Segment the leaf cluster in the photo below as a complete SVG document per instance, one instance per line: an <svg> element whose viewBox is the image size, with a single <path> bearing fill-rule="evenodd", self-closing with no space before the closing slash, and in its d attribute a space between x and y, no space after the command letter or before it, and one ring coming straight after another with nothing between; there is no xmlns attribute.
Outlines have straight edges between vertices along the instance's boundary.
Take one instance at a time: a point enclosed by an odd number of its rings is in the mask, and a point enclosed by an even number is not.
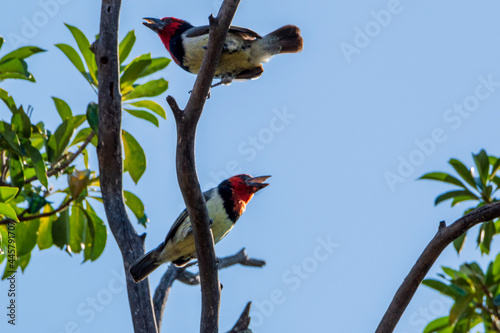
<svg viewBox="0 0 500 333"><path fill-rule="evenodd" d="M90 202L91 198L101 203L99 178L89 164L88 147L97 145L99 111L96 103L91 102L77 115L66 101L57 97L51 97L61 122L54 130L48 129L43 122L32 123L33 108L18 105L8 92L0 88L0 99L11 113L11 117L0 121L0 263L5 262L8 245L8 226L15 225L16 254L14 266L19 267L24 271L30 261L33 249L37 246L41 251L55 246L70 254L82 252L84 260L94 261L103 253L107 238L107 227ZM124 110L133 116L159 126L159 118L166 119L165 109L149 98L162 94L168 87L168 82L162 78L147 80L151 75L166 67L170 60L166 58L151 58L151 54L144 54L125 64L135 42L135 35L131 30L120 43L121 87L124 104ZM66 24L77 46L78 51L68 44L56 44L57 48L62 51L95 92L99 90L97 66L88 38L76 27ZM36 82L29 70L25 59L44 50L33 46L26 46L13 51L0 58L0 81L7 79L19 79ZM136 184L146 170L146 156L142 147L129 131L122 131L124 149L124 168ZM148 221L143 201L130 191L124 191L125 202L140 224L145 227ZM0 36L0 48L4 42ZM83 170L76 169L83 165Z"/></svg>
<svg viewBox="0 0 500 333"><path fill-rule="evenodd" d="M500 158L493 156L487 154L485 150L481 150L478 154L472 154L474 166L468 167L462 162L457 159L453 158L448 162L459 177L457 177L449 173L441 172L432 172L423 175L419 178L443 182L459 188L446 192L438 196L435 200L435 205L451 200L452 207L460 203L468 201L474 202L473 205L465 210L464 214L484 205L498 201L499 199L496 195L500 187L500 177L497 175L500 168ZM482 253L489 254L492 240L494 235L500 233L500 220L496 220L483 223L480 228L476 241ZM466 237L466 233L463 236L454 241L454 246L458 254L463 247Z"/></svg>

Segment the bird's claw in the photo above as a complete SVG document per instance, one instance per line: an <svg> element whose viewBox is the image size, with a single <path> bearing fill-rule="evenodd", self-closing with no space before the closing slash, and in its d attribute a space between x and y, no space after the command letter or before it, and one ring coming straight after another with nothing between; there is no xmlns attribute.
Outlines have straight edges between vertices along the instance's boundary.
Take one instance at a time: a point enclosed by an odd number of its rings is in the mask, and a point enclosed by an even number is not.
<svg viewBox="0 0 500 333"><path fill-rule="evenodd" d="M206 96L206 99L209 99L211 96L211 92L209 91ZM191 90L187 93L191 94L193 90Z"/></svg>

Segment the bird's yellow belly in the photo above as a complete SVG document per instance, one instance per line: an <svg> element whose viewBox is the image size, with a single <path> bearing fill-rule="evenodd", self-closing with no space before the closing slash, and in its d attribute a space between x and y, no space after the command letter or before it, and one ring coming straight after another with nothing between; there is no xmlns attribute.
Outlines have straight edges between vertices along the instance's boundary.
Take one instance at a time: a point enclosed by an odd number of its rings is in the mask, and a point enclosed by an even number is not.
<svg viewBox="0 0 500 333"><path fill-rule="evenodd" d="M224 74L229 74L236 75L245 70L255 68L257 64L253 64L250 60L250 52L251 48L247 48L231 52L223 51L218 65L215 74L218 77ZM208 41L208 37L198 37L196 41L192 41L184 47L190 49L185 52L183 64L188 68L190 73L198 74L201 66L202 60L206 50L206 46Z"/></svg>
<svg viewBox="0 0 500 333"><path fill-rule="evenodd" d="M166 246L163 252L165 261L173 261L183 257L185 258L189 257L194 258L196 257L196 249L193 232L185 234L185 228L191 228L190 220L186 222L177 233L173 240L167 242ZM230 220L215 216L214 222L211 227L214 238L214 244L218 243L223 238L227 235L234 225Z"/></svg>

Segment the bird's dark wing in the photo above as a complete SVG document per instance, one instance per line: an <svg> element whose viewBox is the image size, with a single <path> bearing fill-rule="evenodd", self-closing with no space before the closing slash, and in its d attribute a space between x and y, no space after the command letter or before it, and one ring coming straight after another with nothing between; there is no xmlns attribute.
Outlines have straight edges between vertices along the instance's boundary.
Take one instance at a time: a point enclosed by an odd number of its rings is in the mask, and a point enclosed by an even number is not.
<svg viewBox="0 0 500 333"><path fill-rule="evenodd" d="M169 240L173 238L181 224L185 221L188 216L188 214L187 209L184 209L175 221L167 235L164 243L165 245Z"/></svg>
<svg viewBox="0 0 500 333"><path fill-rule="evenodd" d="M184 209L174 222L165 239L164 244L166 244L169 240L173 238L179 228L189 215L188 214L187 209ZM212 195L212 191L215 189L211 189L203 193L206 202L207 201L208 201Z"/></svg>
<svg viewBox="0 0 500 333"><path fill-rule="evenodd" d="M253 31L249 29L244 28L235 26L231 26L228 32L239 36L243 39L248 40L261 39L262 37L260 35ZM207 25L205 26L195 27L188 30L186 36L187 37L195 37L210 33L209 32L209 26Z"/></svg>

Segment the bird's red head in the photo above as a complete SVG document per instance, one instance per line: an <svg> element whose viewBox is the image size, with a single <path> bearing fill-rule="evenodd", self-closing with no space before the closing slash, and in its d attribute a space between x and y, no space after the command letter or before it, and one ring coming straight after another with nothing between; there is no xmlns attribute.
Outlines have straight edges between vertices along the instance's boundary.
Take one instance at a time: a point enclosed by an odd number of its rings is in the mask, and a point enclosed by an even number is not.
<svg viewBox="0 0 500 333"><path fill-rule="evenodd" d="M238 202L241 202L244 206L249 202L255 193L264 188L268 186L269 184L263 182L272 176L266 176L252 177L246 174L241 174L232 177L228 179L233 193L233 199Z"/></svg>
<svg viewBox="0 0 500 333"><path fill-rule="evenodd" d="M143 22L143 26L144 25L157 33L165 46L170 53L170 41L172 37L183 32L193 26L186 21L171 17L165 17L161 19L151 18L143 18L147 22Z"/></svg>

